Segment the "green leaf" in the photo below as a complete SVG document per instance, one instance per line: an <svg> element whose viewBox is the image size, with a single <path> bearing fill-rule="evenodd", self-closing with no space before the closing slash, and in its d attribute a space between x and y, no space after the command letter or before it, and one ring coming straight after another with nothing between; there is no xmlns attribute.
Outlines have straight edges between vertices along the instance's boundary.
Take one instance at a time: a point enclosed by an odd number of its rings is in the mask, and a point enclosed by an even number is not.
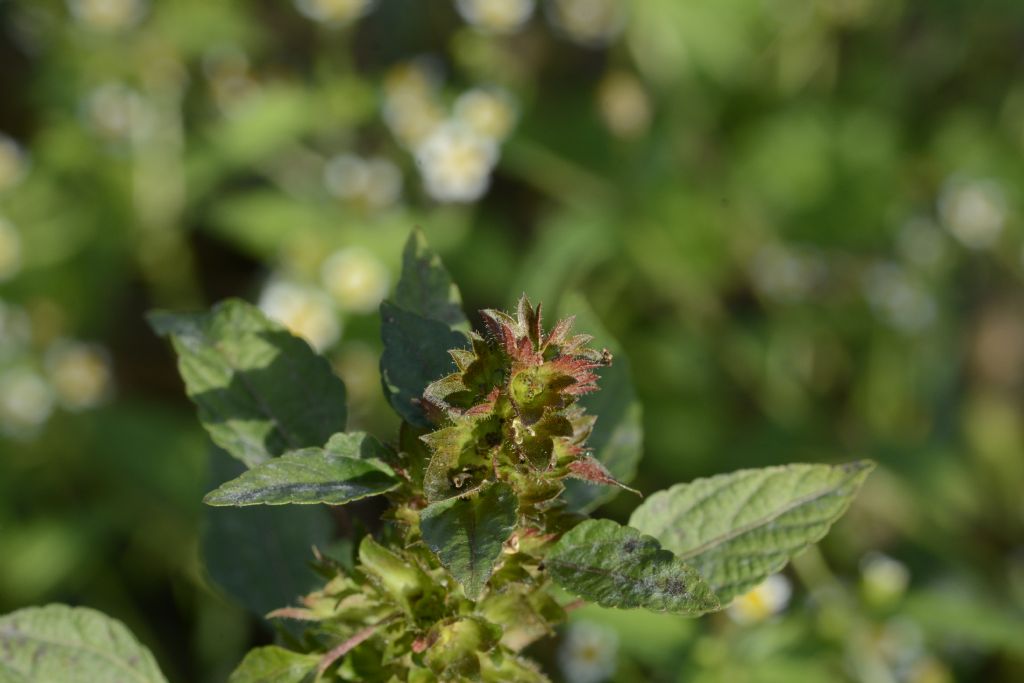
<svg viewBox="0 0 1024 683"><path fill-rule="evenodd" d="M691 564L706 578L724 604L755 586L766 577L782 569L792 557L824 536L830 527L844 512L874 464L868 461L859 461L839 466L800 464L739 471L674 486L651 496L635 510L630 520L631 525L658 538L666 547Z"/></svg>
<svg viewBox="0 0 1024 683"><path fill-rule="evenodd" d="M456 368L448 350L468 346L467 335L450 328L446 323L407 311L385 300L381 306L381 315L383 350L381 361L381 376L385 394L395 411L413 426L428 427L432 424L425 414L419 402L427 385L437 379L452 373Z"/></svg>
<svg viewBox="0 0 1024 683"><path fill-rule="evenodd" d="M324 503L334 505L344 504L370 496L382 494L397 487L401 483L389 466L375 459L363 459L362 453L379 454L384 448L374 437L359 433L344 435L344 440L334 439L324 448L307 448L293 451L243 472L239 477L223 484L204 498L206 504L216 506L229 506L307 504Z"/></svg>
<svg viewBox="0 0 1024 683"><path fill-rule="evenodd" d="M518 500L510 484L499 482L486 487L478 493L464 498L455 498L432 504L420 513L420 528L424 540L448 571L460 582L468 598L475 600L484 588L502 552L502 548L516 527L518 515Z"/></svg>
<svg viewBox="0 0 1024 683"><path fill-rule="evenodd" d="M311 547L326 548L330 542L333 525L329 512L323 506L256 506L240 508L205 508L201 539L202 556L209 578L230 597L254 614L261 617L274 609L293 603L301 596L322 585L322 579L310 567ZM244 471L241 464L216 449L211 460L212 482L220 482L232 478Z"/></svg>
<svg viewBox="0 0 1024 683"><path fill-rule="evenodd" d="M343 383L334 375L328 362L313 351L307 344L264 316L258 308L238 300L227 300L206 313L178 314L159 312L149 314L150 323L159 334L169 336L178 355L178 364L189 396L198 406L200 419L215 443L251 467L289 450L321 446L335 433L344 430L346 422L346 393Z"/></svg>
<svg viewBox="0 0 1024 683"><path fill-rule="evenodd" d="M711 589L696 571L662 547L657 540L631 527L622 526L611 520L586 520L567 532L553 547L544 561L556 583L568 591L603 607L636 608L694 616L719 609L719 602Z"/></svg>
<svg viewBox="0 0 1024 683"><path fill-rule="evenodd" d="M0 618L0 680L33 683L95 683L103 681L123 681L127 683L167 683L150 651L138 642L122 623L94 610L55 605L22 609Z"/></svg>
<svg viewBox="0 0 1024 683"><path fill-rule="evenodd" d="M422 231L415 229L410 235L404 249L402 271L392 300L398 307L426 318L442 322L454 329L468 331L469 325L461 306L461 297L458 289L436 253L428 246Z"/></svg>
<svg viewBox="0 0 1024 683"><path fill-rule="evenodd" d="M607 347L613 354L612 365L595 370L599 376L599 391L585 395L579 402L590 414L598 417L593 430L587 441L593 457L604 466L616 481L627 484L634 478L643 448L642 411L634 389L630 362L620 345L603 326L599 318L582 296L574 295L567 298L559 308L563 315L575 314L575 329L595 336L595 345ZM595 484L575 479L566 480L565 496L571 510L586 512L593 510L615 497L620 492L617 487Z"/></svg>
<svg viewBox="0 0 1024 683"><path fill-rule="evenodd" d="M251 650L231 675L227 683L301 683L312 678L319 660L319 655L296 653L277 646L266 646Z"/></svg>

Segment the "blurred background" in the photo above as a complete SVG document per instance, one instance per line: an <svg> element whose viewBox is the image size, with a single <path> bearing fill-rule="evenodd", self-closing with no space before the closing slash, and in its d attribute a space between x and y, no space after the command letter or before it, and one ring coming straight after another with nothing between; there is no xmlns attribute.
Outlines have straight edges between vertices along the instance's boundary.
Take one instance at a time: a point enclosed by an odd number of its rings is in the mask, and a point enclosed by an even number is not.
<svg viewBox="0 0 1024 683"><path fill-rule="evenodd" d="M722 614L700 620L585 608L556 639L535 651L555 679L575 683L666 681L842 681L930 683L1024 680L1024 229L1020 211L1024 181L1024 4L1016 0L433 0L0 0L0 612L55 601L93 606L124 620L154 652L172 682L222 682L247 648L274 638L268 626L209 578L199 552L210 447L183 392L169 348L149 331L141 316L151 307L194 309L232 295L256 302L329 358L350 389L350 424L390 438L396 425L379 390L377 307L396 280L401 246L412 225L421 225L460 283L468 310L510 304L523 290L553 313L567 296L582 297L628 357L644 409L645 453L635 485L648 493L673 482L749 466L873 458L882 465L828 540ZM637 499L620 495L600 513L625 520Z"/></svg>

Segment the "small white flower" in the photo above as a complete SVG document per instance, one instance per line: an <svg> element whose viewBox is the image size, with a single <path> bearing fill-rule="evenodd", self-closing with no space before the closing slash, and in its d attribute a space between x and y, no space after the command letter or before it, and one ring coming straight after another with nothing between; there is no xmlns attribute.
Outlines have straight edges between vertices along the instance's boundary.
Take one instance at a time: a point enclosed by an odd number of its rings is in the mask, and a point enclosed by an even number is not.
<svg viewBox="0 0 1024 683"><path fill-rule="evenodd" d="M371 11L375 4L375 0L295 0L296 7L301 14L314 21L335 25L347 24Z"/></svg>
<svg viewBox="0 0 1024 683"><path fill-rule="evenodd" d="M282 324L294 334L303 338L318 352L330 347L339 339L341 332L341 324L329 297L319 289L283 280L274 280L265 287L260 297L259 306L267 316Z"/></svg>
<svg viewBox="0 0 1024 683"><path fill-rule="evenodd" d="M429 59L419 58L390 68L384 80L383 118L397 140L406 147L413 148L431 134L443 121L444 113L438 99L438 93L441 81L437 67Z"/></svg>
<svg viewBox="0 0 1024 683"><path fill-rule="evenodd" d="M901 562L881 553L870 553L861 560L862 589L867 600L876 605L887 605L900 598L905 592L909 584L910 573L907 567Z"/></svg>
<svg viewBox="0 0 1024 683"><path fill-rule="evenodd" d="M350 247L335 252L324 261L321 270L321 277L324 288L333 297L339 308L346 311L366 313L376 310L389 291L390 275L383 263L372 253L362 247Z"/></svg>
<svg viewBox="0 0 1024 683"><path fill-rule="evenodd" d="M480 135L500 142L506 138L515 124L516 114L511 95L497 88L475 88L464 93L456 100L453 110L455 119L465 124Z"/></svg>
<svg viewBox="0 0 1024 683"><path fill-rule="evenodd" d="M558 660L563 673L568 683L600 683L609 679L615 673L617 661L618 637L614 631L598 623L582 620L572 622L568 627L558 652Z"/></svg>
<svg viewBox="0 0 1024 683"><path fill-rule="evenodd" d="M456 0L457 9L465 21L484 31L501 34L514 32L527 22L534 10L534 0Z"/></svg>
<svg viewBox="0 0 1024 683"><path fill-rule="evenodd" d="M946 182L939 199L939 211L945 226L955 238L968 248L978 250L990 248L995 245L1003 229L1007 212L1005 197L1001 186L997 181L990 179L967 179L955 177Z"/></svg>
<svg viewBox="0 0 1024 683"><path fill-rule="evenodd" d="M472 202L481 197L489 186L490 176L498 157L497 147L494 141L482 136L463 124L450 122L435 130L417 149L416 158L427 192L435 199L442 202Z"/></svg>
<svg viewBox="0 0 1024 683"><path fill-rule="evenodd" d="M131 134L134 126L138 124L142 108L141 98L135 91L120 83L111 82L100 86L91 91L85 104L85 114L88 124L101 136L112 139L127 139Z"/></svg>
<svg viewBox="0 0 1024 683"><path fill-rule="evenodd" d="M598 47L609 45L621 32L626 22L626 6L623 0L554 0L546 4L552 22L572 40L583 45Z"/></svg>
<svg viewBox="0 0 1024 683"><path fill-rule="evenodd" d="M903 268L893 263L886 262L874 265L864 277L863 287L865 295L869 303L879 317L893 328L905 332L918 332L930 326L937 316L938 309L935 299L922 283Z"/></svg>
<svg viewBox="0 0 1024 683"><path fill-rule="evenodd" d="M791 586L789 580L781 574L775 574L768 577L760 584L751 590L735 599L728 607L728 614L732 619L741 624L751 624L763 621L783 611L788 604L791 596Z"/></svg>
<svg viewBox="0 0 1024 683"><path fill-rule="evenodd" d="M47 374L61 404L66 408L73 411L79 411L97 406L109 398L112 391L112 377L109 354L100 346L62 339L48 349L45 359Z"/></svg>
<svg viewBox="0 0 1024 683"><path fill-rule="evenodd" d="M647 93L639 79L625 71L613 71L603 78L598 89L598 104L600 113L606 125L615 135L625 138L637 137L647 131L651 118L651 105Z"/></svg>
<svg viewBox="0 0 1024 683"><path fill-rule="evenodd" d="M749 273L755 290L761 295L770 300L787 303L797 302L808 297L824 278L826 266L815 254L806 254L781 245L770 244L760 248L755 254L749 265Z"/></svg>
<svg viewBox="0 0 1024 683"><path fill-rule="evenodd" d="M12 224L0 217L0 282L10 279L19 272L21 265L21 239L19 234Z"/></svg>
<svg viewBox="0 0 1024 683"><path fill-rule="evenodd" d="M387 159L380 157L366 159L350 154L341 154L328 161L324 168L324 182L329 192L342 199L363 203L372 208L382 208L393 205L401 195L402 181L401 172L395 164Z"/></svg>
<svg viewBox="0 0 1024 683"><path fill-rule="evenodd" d="M9 435L18 438L30 438L51 415L54 405L54 397L51 387L33 370L22 367L15 367L4 372L0 377L0 430Z"/></svg>
<svg viewBox="0 0 1024 683"><path fill-rule="evenodd" d="M0 132L0 193L14 186L23 178L28 168L28 160L24 149L12 138Z"/></svg>
<svg viewBox="0 0 1024 683"><path fill-rule="evenodd" d="M324 182L329 192L337 197L350 200L363 194L367 183L367 172L366 165L360 157L350 154L342 154L332 158L324 166Z"/></svg>
<svg viewBox="0 0 1024 683"><path fill-rule="evenodd" d="M79 23L93 30L106 31L116 31L135 26L144 16L146 9L146 4L140 0L68 0L68 5L72 15Z"/></svg>

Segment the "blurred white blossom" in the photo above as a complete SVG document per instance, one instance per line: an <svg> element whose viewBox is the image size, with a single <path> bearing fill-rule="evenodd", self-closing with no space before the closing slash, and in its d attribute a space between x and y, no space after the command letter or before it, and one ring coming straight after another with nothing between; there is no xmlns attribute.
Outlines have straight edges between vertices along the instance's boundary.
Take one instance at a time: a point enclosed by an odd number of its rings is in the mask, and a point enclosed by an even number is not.
<svg viewBox="0 0 1024 683"><path fill-rule="evenodd" d="M400 64L390 69L384 81L383 115L385 122L398 141L408 148L413 148L424 140L440 125L444 118L444 112L439 101L440 78L437 70L429 60L422 58Z"/></svg>
<svg viewBox="0 0 1024 683"><path fill-rule="evenodd" d="M0 282L7 280L17 274L21 267L22 252L20 235L12 224L0 217Z"/></svg>
<svg viewBox="0 0 1024 683"><path fill-rule="evenodd" d="M600 683L609 679L615 673L617 660L618 644L618 636L612 629L594 622L583 620L577 620L568 625L558 652L558 660L562 671L568 683Z"/></svg>
<svg viewBox="0 0 1024 683"><path fill-rule="evenodd" d="M38 373L26 367L13 367L0 374L0 431L17 438L28 438L34 435L38 429L51 415L54 405L54 397L52 389Z"/></svg>
<svg viewBox="0 0 1024 683"><path fill-rule="evenodd" d="M102 403L110 397L113 388L110 358L106 350L97 345L68 340L60 340L52 345L47 351L45 358L45 366L47 375L61 405L69 410L76 411L94 407Z"/></svg>
<svg viewBox="0 0 1024 683"><path fill-rule="evenodd" d="M794 302L806 299L825 278L827 268L822 258L818 254L802 252L790 247L774 244L769 244L758 249L748 266L748 271L755 290L762 296L777 302Z"/></svg>
<svg viewBox="0 0 1024 683"><path fill-rule="evenodd" d="M435 199L442 202L471 202L481 197L489 186L490 176L498 158L497 144L492 140L480 135L466 125L455 122L449 122L435 130L416 150L417 163L427 191Z"/></svg>
<svg viewBox="0 0 1024 683"><path fill-rule="evenodd" d="M308 18L315 21L334 25L346 24L364 15L373 9L376 0L295 0L295 5L299 12Z"/></svg>
<svg viewBox="0 0 1024 683"><path fill-rule="evenodd" d="M572 40L583 45L598 47L611 43L621 32L626 22L626 3L622 0L550 0L546 5L551 21Z"/></svg>
<svg viewBox="0 0 1024 683"><path fill-rule="evenodd" d="M935 299L922 282L896 263L885 262L876 264L868 270L863 279L863 289L868 302L879 318L892 327L904 332L918 332L930 326L937 316L938 308Z"/></svg>
<svg viewBox="0 0 1024 683"><path fill-rule="evenodd" d="M339 339L341 332L341 324L330 297L320 289L284 280L278 279L270 282L260 295L259 306L267 316L285 326L294 334L303 338L318 352L330 347Z"/></svg>
<svg viewBox="0 0 1024 683"><path fill-rule="evenodd" d="M363 204L371 208L383 208L393 205L400 197L402 186L402 173L394 163L384 157L374 157L365 159L353 154L343 154L330 159L324 167L324 182L329 192L342 199Z"/></svg>
<svg viewBox="0 0 1024 683"><path fill-rule="evenodd" d="M1002 186L994 179L969 179L958 177L953 177L945 183L939 198L939 212L944 224L951 234L966 247L977 250L989 248L995 245L1003 229L1007 212L1006 202Z"/></svg>
<svg viewBox="0 0 1024 683"><path fill-rule="evenodd" d="M792 590L789 580L781 574L775 574L768 577L760 584L746 593L734 599L728 608L728 614L732 619L741 624L751 624L763 621L783 611L789 602Z"/></svg>
<svg viewBox="0 0 1024 683"><path fill-rule="evenodd" d="M510 94L500 89L492 87L488 88L474 88L460 95L454 104L453 111L455 120L465 124L481 136L500 142L508 136L516 122L516 109Z"/></svg>
<svg viewBox="0 0 1024 683"><path fill-rule="evenodd" d="M83 25L91 29L103 31L116 31L134 26L141 20L147 10L146 3L141 0L68 0L68 6L74 19Z"/></svg>
<svg viewBox="0 0 1024 683"><path fill-rule="evenodd" d="M22 179L28 169L28 160L24 149L12 138L0 132L0 193L12 187Z"/></svg>
<svg viewBox="0 0 1024 683"><path fill-rule="evenodd" d="M141 97L135 91L121 83L111 82L97 87L89 93L85 106L85 117L90 127L103 137L113 139L127 139L131 134L141 112Z"/></svg>
<svg viewBox="0 0 1024 683"><path fill-rule="evenodd" d="M365 313L375 311L389 291L390 275L385 265L370 251L360 247L349 247L331 254L324 262L321 269L322 284L327 292L333 297L339 308L346 311Z"/></svg>
<svg viewBox="0 0 1024 683"><path fill-rule="evenodd" d="M599 111L605 124L613 134L625 138L637 137L646 132L649 127L652 114L650 101L644 86L636 76L626 71L612 71L603 78L599 85L597 95Z"/></svg>
<svg viewBox="0 0 1024 683"><path fill-rule="evenodd" d="M510 33L520 28L529 18L534 10L534 0L456 0L456 7L465 21L482 30L494 33Z"/></svg>
<svg viewBox="0 0 1024 683"><path fill-rule="evenodd" d="M861 570L862 590L866 599L871 603L877 606L886 606L903 596L909 584L910 574L906 566L901 562L883 554L874 552L865 556L861 562Z"/></svg>

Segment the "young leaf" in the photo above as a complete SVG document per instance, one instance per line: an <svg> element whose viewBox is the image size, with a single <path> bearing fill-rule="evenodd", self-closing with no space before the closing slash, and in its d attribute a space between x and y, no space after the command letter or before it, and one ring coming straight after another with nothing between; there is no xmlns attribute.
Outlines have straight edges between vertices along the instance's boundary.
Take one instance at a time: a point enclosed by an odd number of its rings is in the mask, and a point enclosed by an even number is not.
<svg viewBox="0 0 1024 683"><path fill-rule="evenodd" d="M636 608L694 616L717 610L719 603L714 593L697 572L660 545L657 540L633 528L619 525L615 521L590 519L578 524L560 539L544 560L556 583L568 591L603 607Z"/></svg>
<svg viewBox="0 0 1024 683"><path fill-rule="evenodd" d="M484 588L502 552L502 547L517 526L518 504L515 492L508 484L500 482L487 486L479 493L463 498L453 498L430 505L420 513L420 528L424 540L448 571L460 582L468 598L475 600Z"/></svg>
<svg viewBox="0 0 1024 683"><path fill-rule="evenodd" d="M824 536L830 527L844 512L874 464L867 460L839 466L803 464L745 470L677 485L651 496L635 510L630 520L631 525L658 538L666 547L691 564L706 578L724 604L755 586L767 576L780 570L795 555Z"/></svg>
<svg viewBox="0 0 1024 683"><path fill-rule="evenodd" d="M264 646L250 651L228 679L228 683L303 683L312 678L319 659L319 655L298 653L276 646Z"/></svg>
<svg viewBox="0 0 1024 683"><path fill-rule="evenodd" d="M0 680L30 683L95 683L99 681L131 681L135 683L167 683L150 651L138 642L122 623L91 609L54 605L22 609L0 618Z"/></svg>
<svg viewBox="0 0 1024 683"><path fill-rule="evenodd" d="M468 339L466 335L451 328L447 323L407 311L385 300L381 306L381 333L384 348L381 359L381 375L384 391L394 410L405 420L414 426L427 427L432 425L419 402L428 384L453 372L456 368L448 350L468 346Z"/></svg>
<svg viewBox="0 0 1024 683"><path fill-rule="evenodd" d="M251 467L289 450L322 446L332 434L344 430L346 422L346 393L343 383L333 373L327 361L315 353L307 344L264 316L258 308L239 300L230 300L216 306L208 313L174 314L160 311L150 314L149 321L158 334L169 336L178 355L178 364L189 396L198 406L200 419L215 443Z"/></svg>
<svg viewBox="0 0 1024 683"><path fill-rule="evenodd" d="M211 581L231 598L257 616L261 617L276 608L294 603L296 599L321 584L321 579L310 567L309 559L311 547L326 548L330 541L333 524L327 509L322 506L253 506L237 508L204 507L200 553ZM211 458L212 482L216 484L235 477L245 470L241 464L217 448Z"/></svg>
<svg viewBox="0 0 1024 683"><path fill-rule="evenodd" d="M237 478L223 484L203 499L208 505L225 506L304 504L322 503L340 505L370 496L382 494L396 487L400 482L390 467L380 461L360 458L360 452L367 443L366 450L378 451L384 448L374 437L359 433L347 435L344 440L333 439L327 448L308 448L297 450L261 464L243 473Z"/></svg>
<svg viewBox="0 0 1024 683"><path fill-rule="evenodd" d="M563 312L575 314L577 329L594 334L596 347L604 346L610 350L614 359L611 365L597 369L600 390L582 397L580 403L590 414L598 417L587 443L595 459L603 465L617 482L628 484L634 476L642 453L642 411L633 386L629 359L614 338L605 330L596 314L581 296L575 295L567 298L560 308ZM618 488L577 480L568 480L566 484L565 496L572 510L587 512L609 501L618 494Z"/></svg>
<svg viewBox="0 0 1024 683"><path fill-rule="evenodd" d="M461 297L458 289L442 263L439 255L429 247L421 230L414 228L404 247L402 272L394 294L394 303L403 309L429 319L440 321L454 329L468 331L469 325L461 307Z"/></svg>

